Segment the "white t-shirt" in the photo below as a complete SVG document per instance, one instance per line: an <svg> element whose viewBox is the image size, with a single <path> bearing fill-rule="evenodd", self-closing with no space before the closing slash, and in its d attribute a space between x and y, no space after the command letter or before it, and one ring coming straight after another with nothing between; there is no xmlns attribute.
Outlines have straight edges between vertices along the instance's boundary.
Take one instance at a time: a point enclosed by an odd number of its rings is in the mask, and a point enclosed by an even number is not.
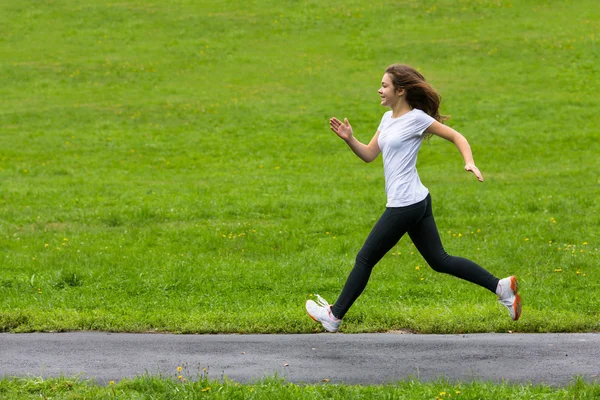
<svg viewBox="0 0 600 400"><path fill-rule="evenodd" d="M421 183L416 169L417 155L421 145L424 131L436 120L418 108L414 109L397 118L392 118L392 111L385 112L378 129L379 133L378 143L382 153L387 197L387 207L401 207L414 204L426 198L429 192L427 188Z"/></svg>

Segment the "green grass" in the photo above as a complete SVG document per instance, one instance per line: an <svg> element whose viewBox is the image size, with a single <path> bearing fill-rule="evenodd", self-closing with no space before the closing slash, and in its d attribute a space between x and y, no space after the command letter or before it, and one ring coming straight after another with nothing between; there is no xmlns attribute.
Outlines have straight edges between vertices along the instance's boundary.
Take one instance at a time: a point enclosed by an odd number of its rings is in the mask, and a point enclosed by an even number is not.
<svg viewBox="0 0 600 400"><path fill-rule="evenodd" d="M243 386L231 380L217 381L204 378L192 381L162 377L143 376L101 386L91 381L65 378L44 379L40 378L28 379L0 379L0 396L13 399L37 399L42 398L63 399L79 399L83 398L104 399L120 398L135 399L282 399L433 399L437 400L456 399L464 400L497 399L592 399L600 396L600 385L577 379L565 387L526 384L516 385L505 383L495 384L490 382L454 383L444 380L427 383L411 380L383 385L360 386L323 383L314 385L294 384L278 378L266 378Z"/></svg>
<svg viewBox="0 0 600 400"><path fill-rule="evenodd" d="M518 275L524 300L522 320L514 324L488 291L431 271L406 237L378 264L366 290L344 319L343 332L364 332L400 329L431 333L596 331L600 329L600 215L598 167L599 55L600 13L595 0L579 1L347 1L341 2L244 1L2 1L0 13L0 332L87 330L198 332L312 332L320 329L306 316L302 305L309 294L318 292L333 303L352 267L355 256L385 204L381 159L365 165L327 128L329 116L349 117L358 138L368 142L383 114L376 91L386 65L401 61L416 66L443 95L443 112L453 116L449 123L468 138L486 181L481 184L463 170L459 153L451 144L434 138L421 149L418 167L422 180L432 193L436 218L447 252L474 260L497 276Z"/></svg>

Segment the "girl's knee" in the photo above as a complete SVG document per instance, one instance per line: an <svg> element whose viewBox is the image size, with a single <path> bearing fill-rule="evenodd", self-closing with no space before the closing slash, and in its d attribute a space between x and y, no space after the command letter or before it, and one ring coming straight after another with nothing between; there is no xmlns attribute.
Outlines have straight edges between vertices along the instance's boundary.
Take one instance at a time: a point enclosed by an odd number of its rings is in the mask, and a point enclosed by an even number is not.
<svg viewBox="0 0 600 400"><path fill-rule="evenodd" d="M451 269L451 265L452 257L446 253L437 256L426 259L427 262L432 269L437 272L443 273L447 273Z"/></svg>
<svg viewBox="0 0 600 400"><path fill-rule="evenodd" d="M357 255L355 259L355 265L359 267L365 268L372 269L376 263L377 262L373 260L373 257L371 253L366 251L360 251Z"/></svg>

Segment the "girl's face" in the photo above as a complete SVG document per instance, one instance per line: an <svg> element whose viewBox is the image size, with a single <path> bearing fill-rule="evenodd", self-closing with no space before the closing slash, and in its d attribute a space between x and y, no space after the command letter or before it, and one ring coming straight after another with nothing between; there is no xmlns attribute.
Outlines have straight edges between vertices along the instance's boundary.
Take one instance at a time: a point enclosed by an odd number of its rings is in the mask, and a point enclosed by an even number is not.
<svg viewBox="0 0 600 400"><path fill-rule="evenodd" d="M382 79L382 85L378 92L381 98L381 105L384 106L391 107L399 101L401 97L404 93L404 89L396 90L393 85L391 74L385 73Z"/></svg>

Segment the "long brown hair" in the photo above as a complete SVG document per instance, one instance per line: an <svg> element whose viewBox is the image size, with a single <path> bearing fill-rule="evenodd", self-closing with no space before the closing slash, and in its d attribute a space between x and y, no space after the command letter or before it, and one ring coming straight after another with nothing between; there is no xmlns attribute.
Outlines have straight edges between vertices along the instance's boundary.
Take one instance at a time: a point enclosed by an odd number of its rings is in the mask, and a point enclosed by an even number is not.
<svg viewBox="0 0 600 400"><path fill-rule="evenodd" d="M423 75L410 66L403 64L392 64L386 69L386 73L391 75L394 88L397 90L404 88L406 92L406 99L410 107L420 109L441 123L450 117L440 114L439 109L441 101L441 97L437 91L426 81Z"/></svg>

